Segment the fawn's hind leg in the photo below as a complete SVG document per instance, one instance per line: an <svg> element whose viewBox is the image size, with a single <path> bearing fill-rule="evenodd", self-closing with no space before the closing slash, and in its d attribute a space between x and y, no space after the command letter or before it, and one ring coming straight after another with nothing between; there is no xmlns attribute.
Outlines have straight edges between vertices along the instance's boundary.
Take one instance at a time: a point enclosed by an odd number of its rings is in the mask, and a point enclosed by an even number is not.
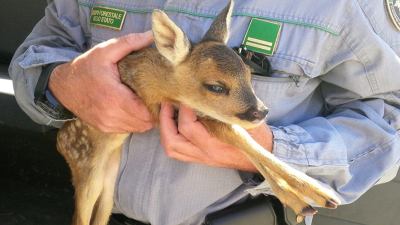
<svg viewBox="0 0 400 225"><path fill-rule="evenodd" d="M72 176L72 180L75 190L75 210L72 225L90 225L95 206L104 188L104 184L106 173L105 169L110 158L113 154L115 150L119 148L128 134L107 134L99 131L78 119L78 120L65 123L63 127L59 132L57 136L57 149L65 158L71 170Z"/></svg>
<svg viewBox="0 0 400 225"><path fill-rule="evenodd" d="M120 147L112 149L111 151L104 146L96 150L97 155L92 160L81 167L79 172L73 175L75 191L75 211L73 225L106 225L113 206L113 195L116 178L119 166ZM107 151L110 154L106 154Z"/></svg>
<svg viewBox="0 0 400 225"><path fill-rule="evenodd" d="M113 199L115 187L115 183L117 178L120 162L121 150L122 146L115 150L112 154L109 160L104 169L105 173L105 178L103 181L103 188L99 197L96 204L96 207L93 213L91 225L105 225L107 224L112 211L113 205Z"/></svg>
<svg viewBox="0 0 400 225"><path fill-rule="evenodd" d="M86 177L81 177L74 180L75 194L75 207L73 220L72 225L89 225L90 223L94 207L98 199L103 188L103 178L101 171L97 168L93 168L87 173L90 174Z"/></svg>
<svg viewBox="0 0 400 225"><path fill-rule="evenodd" d="M94 206L102 190L104 175L102 171L101 160L98 160L104 158L104 151L99 151L100 155L96 154L99 146L93 138L97 133L86 124L79 120L66 122L57 135L57 149L67 162L70 168L72 177L72 181L75 191L75 207L72 225L89 225Z"/></svg>

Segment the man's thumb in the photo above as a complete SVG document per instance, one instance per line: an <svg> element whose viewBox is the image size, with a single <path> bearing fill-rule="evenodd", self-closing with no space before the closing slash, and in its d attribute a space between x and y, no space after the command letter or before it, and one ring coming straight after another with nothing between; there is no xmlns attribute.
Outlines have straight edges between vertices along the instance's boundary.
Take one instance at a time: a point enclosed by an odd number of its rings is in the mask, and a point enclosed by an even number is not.
<svg viewBox="0 0 400 225"><path fill-rule="evenodd" d="M110 60L114 63L116 63L124 57L129 54L133 51L139 50L150 45L153 41L153 36L151 30L143 33L134 33L119 37L120 38L114 38L104 42L99 46L102 50L106 51L105 54L109 60Z"/></svg>

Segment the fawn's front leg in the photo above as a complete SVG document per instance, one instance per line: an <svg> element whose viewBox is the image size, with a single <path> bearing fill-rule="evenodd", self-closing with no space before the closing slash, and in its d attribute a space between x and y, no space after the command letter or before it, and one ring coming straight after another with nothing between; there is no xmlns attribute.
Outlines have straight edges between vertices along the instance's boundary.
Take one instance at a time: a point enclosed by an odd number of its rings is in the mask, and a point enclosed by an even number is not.
<svg viewBox="0 0 400 225"><path fill-rule="evenodd" d="M242 150L243 152L252 162L269 183L274 193L284 205L287 205L293 209L299 217L300 221L302 215L309 215L317 212L310 205L310 203L320 207L331 208L335 208L341 202L332 191L322 186L315 180L301 172L294 169L281 161L268 151L261 146L249 135L245 129L235 125L229 125L221 122L206 118L200 118L201 122L205 125L209 132L219 139L236 147Z"/></svg>

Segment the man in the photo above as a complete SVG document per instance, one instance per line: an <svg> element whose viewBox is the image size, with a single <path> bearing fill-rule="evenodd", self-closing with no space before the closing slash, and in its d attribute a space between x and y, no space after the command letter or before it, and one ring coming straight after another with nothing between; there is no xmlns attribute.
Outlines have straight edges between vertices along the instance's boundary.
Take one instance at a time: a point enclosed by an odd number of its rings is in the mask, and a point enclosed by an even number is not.
<svg viewBox="0 0 400 225"><path fill-rule="evenodd" d="M193 42L199 42L216 14L226 5L226 1L185 1L181 0L163 1L126 1L56 0L46 9L46 14L15 54L10 70L19 104L35 121L57 127L70 117L60 109L61 105L84 120L106 132L133 132L124 147L115 194L115 210L135 219L153 224L200 224L207 214L233 204L247 195L246 190L257 185L250 179L243 181L238 171L256 171L249 161L236 149L209 136L192 111L184 106L180 108L178 125L173 121L172 108L167 104L162 105L159 130L154 129L147 112L140 99L120 82L116 63L131 51L136 51L151 44L151 33L141 33L150 29L150 13L153 8L162 8L179 25ZM335 189L345 204L354 201L400 163L400 78L400 49L397 41L400 33L394 25L398 22L386 15L388 10L381 1L315 1L309 0L298 2L288 1L236 1L232 21L229 46L236 47L243 45L270 58L273 72L268 76L253 76L254 87L258 95L270 109L268 123L250 132L254 138L278 157ZM259 23L262 29L272 32L268 40L258 36L254 23Z"/></svg>

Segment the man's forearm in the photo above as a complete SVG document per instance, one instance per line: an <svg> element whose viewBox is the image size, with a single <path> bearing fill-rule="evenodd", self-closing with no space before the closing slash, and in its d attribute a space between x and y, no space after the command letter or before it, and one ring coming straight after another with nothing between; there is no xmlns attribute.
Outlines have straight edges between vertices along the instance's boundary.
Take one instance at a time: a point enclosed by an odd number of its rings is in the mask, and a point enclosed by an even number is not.
<svg viewBox="0 0 400 225"><path fill-rule="evenodd" d="M42 107L35 103L34 90L44 67L51 64L70 61L82 53L85 40L81 30L74 26L74 20L78 20L77 13L77 5L75 1L55 1L46 8L46 15L34 28L32 32L17 50L10 65L9 74L13 80L16 100L21 108L37 123L58 127L62 125L65 120L56 118ZM62 7L67 7L71 8L70 15L64 14L67 12L58 12ZM59 17L70 18L71 24L66 24L61 22ZM75 40L72 46L70 40ZM60 24L63 24L62 28Z"/></svg>

